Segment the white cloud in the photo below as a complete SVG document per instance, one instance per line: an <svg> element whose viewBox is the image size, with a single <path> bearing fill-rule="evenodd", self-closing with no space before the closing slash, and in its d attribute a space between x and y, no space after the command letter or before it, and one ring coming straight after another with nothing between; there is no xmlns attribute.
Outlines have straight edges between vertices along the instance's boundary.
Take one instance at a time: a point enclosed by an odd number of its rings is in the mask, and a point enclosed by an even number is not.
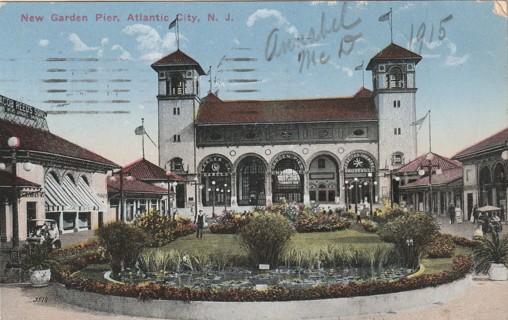
<svg viewBox="0 0 508 320"><path fill-rule="evenodd" d="M247 27L252 27L258 20L272 18L276 20L278 27L283 28L290 34L294 36L294 37L298 37L298 30L288 22L286 18L280 12L276 10L264 9L260 9L255 11L252 15L250 15L246 23Z"/></svg>
<svg viewBox="0 0 508 320"><path fill-rule="evenodd" d="M368 1L356 1L356 8L359 9L365 9L368 5Z"/></svg>
<svg viewBox="0 0 508 320"><path fill-rule="evenodd" d="M446 67L447 66L454 66L461 65L467 62L470 56L469 54L466 54L462 56L456 56L457 50L457 48L455 44L451 42L449 42L446 46L450 49L450 53L445 62Z"/></svg>
<svg viewBox="0 0 508 320"><path fill-rule="evenodd" d="M137 49L141 54L140 60L152 61L159 59L163 54L163 52L167 51L173 47L176 41L175 34L169 31L163 39L156 30L149 26L141 24L136 24L134 25L125 27L122 31L128 35L136 37L137 45ZM185 38L180 35L180 39L185 39Z"/></svg>
<svg viewBox="0 0 508 320"><path fill-rule="evenodd" d="M119 45L113 45L111 48L112 51L120 51L121 53L120 57L119 58L120 60L127 61L133 60L133 59L132 55L121 46Z"/></svg>
<svg viewBox="0 0 508 320"><path fill-rule="evenodd" d="M72 50L80 52L85 51L92 51L97 50L100 48L98 47L90 47L83 42L76 33L72 33L69 35L69 39L74 46Z"/></svg>
<svg viewBox="0 0 508 320"><path fill-rule="evenodd" d="M107 38L103 38L101 41L101 46L104 46L108 44L109 43L109 39Z"/></svg>
<svg viewBox="0 0 508 320"><path fill-rule="evenodd" d="M45 39L41 39L38 44L39 44L40 47L47 47L49 44L49 40Z"/></svg>

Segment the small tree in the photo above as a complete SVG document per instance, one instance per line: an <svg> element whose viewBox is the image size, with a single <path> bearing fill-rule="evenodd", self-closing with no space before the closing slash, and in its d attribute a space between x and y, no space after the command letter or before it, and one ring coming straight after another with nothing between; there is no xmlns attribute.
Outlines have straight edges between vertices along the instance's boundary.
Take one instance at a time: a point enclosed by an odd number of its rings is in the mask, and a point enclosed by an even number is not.
<svg viewBox="0 0 508 320"><path fill-rule="evenodd" d="M487 237L481 237L476 240L475 248L474 246L473 251L473 258L475 266L475 271L484 273L488 271L492 263L498 264L502 264L508 267L508 237L504 236L502 239L494 229L490 238L486 236Z"/></svg>
<svg viewBox="0 0 508 320"><path fill-rule="evenodd" d="M131 263L143 248L147 238L145 233L137 227L124 223L126 222L118 221L109 224L98 230L96 233L110 257L110 265L113 275L118 275L127 265L127 263Z"/></svg>
<svg viewBox="0 0 508 320"><path fill-rule="evenodd" d="M395 247L408 268L416 269L419 264L420 258L426 247L431 241L434 234L438 232L438 225L436 219L427 213L421 212L410 212L394 219L390 220L379 229L378 234L382 240L395 244Z"/></svg>
<svg viewBox="0 0 508 320"><path fill-rule="evenodd" d="M171 218L167 216L162 215L157 211L152 209L144 214L135 222L135 226L139 227L146 233L149 238L149 242L154 246L162 246L172 241L173 239L173 233L172 235L173 228Z"/></svg>
<svg viewBox="0 0 508 320"><path fill-rule="evenodd" d="M254 268L260 264L269 264L275 267L281 260L282 256L289 243L294 230L290 222L280 214L276 213L261 212L253 217L247 225L241 230L239 235L240 239L240 244L246 251L250 262Z"/></svg>

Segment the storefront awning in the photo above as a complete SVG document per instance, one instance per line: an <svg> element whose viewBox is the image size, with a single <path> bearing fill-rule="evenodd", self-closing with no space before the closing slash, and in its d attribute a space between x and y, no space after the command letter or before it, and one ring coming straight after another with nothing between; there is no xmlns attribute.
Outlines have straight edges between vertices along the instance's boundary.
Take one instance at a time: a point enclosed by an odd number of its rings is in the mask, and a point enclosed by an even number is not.
<svg viewBox="0 0 508 320"><path fill-rule="evenodd" d="M104 205L100 199L95 194L85 181L80 178L77 184L68 176L65 176L61 185L53 175L49 174L46 178L45 185L45 197L46 211L52 212L59 211L88 212L88 211L103 210Z"/></svg>

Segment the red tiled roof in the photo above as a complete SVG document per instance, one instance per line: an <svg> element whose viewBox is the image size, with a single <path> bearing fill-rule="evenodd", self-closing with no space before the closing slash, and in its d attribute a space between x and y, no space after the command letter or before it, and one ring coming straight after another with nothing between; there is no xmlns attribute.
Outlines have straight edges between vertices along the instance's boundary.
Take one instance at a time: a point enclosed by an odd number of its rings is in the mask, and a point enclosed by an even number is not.
<svg viewBox="0 0 508 320"><path fill-rule="evenodd" d="M7 144L8 138L15 136L19 138L21 143L19 148L22 150L35 151L57 155L94 162L99 164L111 166L118 166L117 164L95 153L77 145L47 131L42 130L1 119L0 120L0 149L10 149Z"/></svg>
<svg viewBox="0 0 508 320"><path fill-rule="evenodd" d="M167 189L163 188L147 183L140 181L136 179L130 179L124 176L123 179L122 190L123 188L124 193L135 193L154 194L163 195L167 194ZM107 189L109 194L120 193L120 183L119 176L115 175L116 180L111 178L111 177L107 179Z"/></svg>
<svg viewBox="0 0 508 320"><path fill-rule="evenodd" d="M457 180L461 179L463 175L463 171L461 167L456 168L445 170L440 174L432 174L432 185L435 186L446 185L454 182ZM422 178L412 182L400 187L402 190L421 187L429 187L429 175Z"/></svg>
<svg viewBox="0 0 508 320"><path fill-rule="evenodd" d="M508 126L506 128L484 139L479 142L464 149L460 151L451 158L455 159L469 156L480 152L499 147L505 147L508 140Z"/></svg>
<svg viewBox="0 0 508 320"><path fill-rule="evenodd" d="M162 58L151 65L152 68L157 71L159 67L182 66L194 66L200 75L204 75L205 73L201 66L193 59L178 49L178 50Z"/></svg>
<svg viewBox="0 0 508 320"><path fill-rule="evenodd" d="M370 98L372 95L372 91L369 90L364 87L361 87L353 96L353 97L358 98Z"/></svg>
<svg viewBox="0 0 508 320"><path fill-rule="evenodd" d="M426 160L427 154L423 154L414 160L403 166L399 168L394 171L398 174L405 173L417 173L419 169L424 169L427 173L427 167L429 163L436 168L437 167L441 168L442 171L457 168L462 168L462 164L458 161L447 158L434 153L433 154L434 156L432 160Z"/></svg>
<svg viewBox="0 0 508 320"><path fill-rule="evenodd" d="M399 59L406 60L416 60L417 64L423 57L398 45L392 43L377 54L370 60L366 70L372 70L373 66L378 63L383 61L390 60L395 60Z"/></svg>
<svg viewBox="0 0 508 320"><path fill-rule="evenodd" d="M127 165L123 169L124 173L129 173L138 180L142 180L163 181L167 180L166 171L162 168L152 163L144 158L141 158Z"/></svg>
<svg viewBox="0 0 508 320"><path fill-rule="evenodd" d="M197 119L197 124L268 123L295 122L326 121L352 121L365 120L370 121L379 119L373 99L369 97L364 97L368 90L364 89L359 91L355 96L344 98L332 98L289 100L265 100L267 101L256 100L223 101L211 93L206 97L200 107Z"/></svg>
<svg viewBox="0 0 508 320"><path fill-rule="evenodd" d="M0 186L4 187L7 186L12 186L12 175L9 171L0 170ZM39 187L41 186L37 184L19 177L16 177L16 185L19 187Z"/></svg>

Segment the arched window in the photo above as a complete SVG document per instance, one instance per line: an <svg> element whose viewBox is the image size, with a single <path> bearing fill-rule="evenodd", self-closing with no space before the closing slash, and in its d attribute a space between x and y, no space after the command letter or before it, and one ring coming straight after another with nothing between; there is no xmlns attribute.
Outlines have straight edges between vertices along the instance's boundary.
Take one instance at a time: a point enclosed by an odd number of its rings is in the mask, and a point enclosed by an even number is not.
<svg viewBox="0 0 508 320"><path fill-rule="evenodd" d="M177 158L173 158L170 162L170 170L174 172L180 172L184 171L183 160L183 159L176 157Z"/></svg>
<svg viewBox="0 0 508 320"><path fill-rule="evenodd" d="M405 75L400 67L392 67L389 72L387 77L388 83L388 88L405 88L406 86L406 75Z"/></svg>
<svg viewBox="0 0 508 320"><path fill-rule="evenodd" d="M167 91L169 95L184 95L185 93L185 80L182 74L173 74L170 78L169 84L168 82L167 85Z"/></svg>

